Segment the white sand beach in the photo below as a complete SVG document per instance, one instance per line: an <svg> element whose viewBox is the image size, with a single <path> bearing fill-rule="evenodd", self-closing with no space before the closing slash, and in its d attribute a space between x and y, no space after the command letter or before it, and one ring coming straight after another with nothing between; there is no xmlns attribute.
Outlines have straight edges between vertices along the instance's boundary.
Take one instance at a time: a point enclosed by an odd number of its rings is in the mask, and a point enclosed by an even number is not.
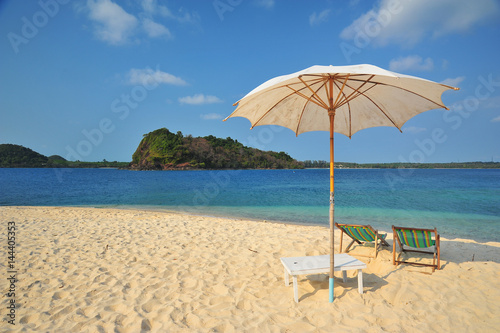
<svg viewBox="0 0 500 333"><path fill-rule="evenodd" d="M406 265L392 266L392 233L388 235L389 248L384 248L375 260L358 257L369 265L364 271L364 295L358 294L356 273L349 271L347 282L343 283L340 272L335 277L335 303L328 303L328 279L326 274L299 277L299 304L293 301L293 288L285 285L280 257L328 254L328 229L324 227L294 225L187 215L176 213L134 210L58 207L0 207L0 243L4 251L0 263L2 299L0 305L1 329L16 332L305 332L496 332L500 326L500 243L483 243L462 239L448 239L441 231L442 269L431 274L431 269ZM15 257L13 267L8 266L7 244L8 222L15 223ZM15 297L9 297L9 268L16 270ZM9 324L9 302L15 298L15 325ZM361 253L372 249L357 247L351 254Z"/></svg>

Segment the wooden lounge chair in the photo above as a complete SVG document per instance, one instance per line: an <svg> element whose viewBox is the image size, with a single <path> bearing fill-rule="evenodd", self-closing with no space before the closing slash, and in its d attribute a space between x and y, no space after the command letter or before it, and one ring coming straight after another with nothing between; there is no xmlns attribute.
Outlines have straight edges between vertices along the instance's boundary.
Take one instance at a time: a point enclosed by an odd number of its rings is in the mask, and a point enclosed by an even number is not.
<svg viewBox="0 0 500 333"><path fill-rule="evenodd" d="M394 235L393 248L393 264L396 265L400 263L403 263L415 265L432 267L432 272L436 269L440 270L440 238L436 228L432 229L411 228L405 227L398 227L392 226ZM428 264L398 260L403 252L412 252L433 254L433 264ZM396 243L399 243L400 251L396 259ZM425 251L421 249L429 249L433 247L433 249ZM435 262L437 257L437 263ZM404 247L409 247L409 249Z"/></svg>
<svg viewBox="0 0 500 333"><path fill-rule="evenodd" d="M369 242L375 242L375 250L374 255L370 256L358 254L355 256L360 256L376 258L377 256L379 246L390 246L385 240L387 235L379 233L379 232L369 225L363 225L343 224L335 223L336 227L341 230L340 241L340 253L344 252L348 252L351 247L354 243L361 244ZM351 243L347 247L343 252L342 247L342 242L344 233L352 239Z"/></svg>

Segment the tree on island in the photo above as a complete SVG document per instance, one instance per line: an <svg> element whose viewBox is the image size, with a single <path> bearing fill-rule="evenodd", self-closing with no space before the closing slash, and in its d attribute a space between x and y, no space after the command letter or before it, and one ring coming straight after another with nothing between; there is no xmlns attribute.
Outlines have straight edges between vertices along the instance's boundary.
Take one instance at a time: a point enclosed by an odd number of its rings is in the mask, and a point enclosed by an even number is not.
<svg viewBox="0 0 500 333"><path fill-rule="evenodd" d="M29 168L45 167L47 165L48 159L47 157L21 145L7 144L0 144L0 167Z"/></svg>
<svg viewBox="0 0 500 333"><path fill-rule="evenodd" d="M245 146L236 140L229 137L225 139L216 137L212 135L201 137L184 136L179 130L176 135L165 128L161 128L145 135L133 156L130 168L142 170L194 169L299 169L303 168L302 163L295 160L284 152L263 151Z"/></svg>

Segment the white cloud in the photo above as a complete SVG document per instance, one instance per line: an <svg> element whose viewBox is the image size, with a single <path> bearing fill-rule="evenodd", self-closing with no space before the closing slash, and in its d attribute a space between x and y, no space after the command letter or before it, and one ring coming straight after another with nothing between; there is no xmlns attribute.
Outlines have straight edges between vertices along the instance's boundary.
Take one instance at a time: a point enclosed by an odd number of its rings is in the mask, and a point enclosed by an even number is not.
<svg viewBox="0 0 500 333"><path fill-rule="evenodd" d="M145 13L151 14L154 13L157 7L157 3L156 0L142 0L141 4L143 9Z"/></svg>
<svg viewBox="0 0 500 333"><path fill-rule="evenodd" d="M391 60L389 66L390 70L398 72L401 71L413 70L414 71L427 71L432 70L434 66L432 58L426 58L425 60L421 57L417 55L413 55L406 57L399 57L401 58Z"/></svg>
<svg viewBox="0 0 500 333"><path fill-rule="evenodd" d="M492 119L491 122L500 122L500 116L497 117Z"/></svg>
<svg viewBox="0 0 500 333"><path fill-rule="evenodd" d="M255 3L258 6L263 7L267 9L270 9L274 7L275 3L275 1L273 0L256 0Z"/></svg>
<svg viewBox="0 0 500 333"><path fill-rule="evenodd" d="M98 38L111 44L116 45L127 43L138 23L136 17L126 12L123 8L109 0L87 0L87 6L89 10L89 18L96 23L95 29L95 33Z"/></svg>
<svg viewBox="0 0 500 333"><path fill-rule="evenodd" d="M143 27L149 37L153 37L153 38L165 36L167 38L172 38L172 34L170 33L169 29L164 26L164 25L157 23L152 20L148 18L145 18L142 23L143 23Z"/></svg>
<svg viewBox="0 0 500 333"><path fill-rule="evenodd" d="M330 9L325 9L318 14L315 12L309 16L309 24L312 26L318 25L326 21L327 21L330 11Z"/></svg>
<svg viewBox="0 0 500 333"><path fill-rule="evenodd" d="M199 20L199 16L195 13L191 13L187 12L182 8L179 9L178 14L174 14L169 8L163 5L158 5L157 0L142 0L142 7L146 15L151 16L155 15L159 15L166 18L175 20L181 23L197 23Z"/></svg>
<svg viewBox="0 0 500 333"><path fill-rule="evenodd" d="M100 39L112 45L121 45L126 44L132 41L132 37L136 37L134 41L139 42L145 37L150 38L157 38L172 39L173 35L164 23L159 21L158 17L164 20L173 20L179 23L198 24L200 20L198 14L188 12L181 7L177 13L173 13L170 9L163 5L159 5L156 0L141 0L141 7L135 16L129 13L117 3L110 0L87 0L86 7L75 5L76 10L79 11L83 8L88 12L88 17L94 24L94 34ZM118 2L122 5L125 2Z"/></svg>
<svg viewBox="0 0 500 333"><path fill-rule="evenodd" d="M425 128L417 127L413 126L409 126L409 127L403 129L403 133L404 132L415 134L427 131L427 129Z"/></svg>
<svg viewBox="0 0 500 333"><path fill-rule="evenodd" d="M427 36L435 38L454 33L462 33L470 30L475 26L496 17L500 11L500 4L494 0L478 0L474 1L466 0L421 0L417 1L407 0L381 0L376 7L359 17L341 32L340 37L344 39L365 44L367 40L375 46L383 46L393 42L410 48Z"/></svg>
<svg viewBox="0 0 500 333"><path fill-rule="evenodd" d="M205 96L204 94L197 94L193 96L188 96L180 98L179 97L179 102L182 104L187 104L195 105L208 104L219 103L223 102L218 97L209 95Z"/></svg>
<svg viewBox="0 0 500 333"><path fill-rule="evenodd" d="M222 115L215 113L211 113L207 114L204 114L200 115L201 118L205 120L213 120L222 119L223 117Z"/></svg>
<svg viewBox="0 0 500 333"><path fill-rule="evenodd" d="M442 84L454 87L458 87L459 84L465 80L465 76L458 76L460 77L452 78L448 78L440 82Z"/></svg>
<svg viewBox="0 0 500 333"><path fill-rule="evenodd" d="M128 84L138 84L146 86L154 86L160 84L166 84L182 86L187 84L184 80L180 78L165 72L163 72L157 69L155 71L149 68L144 69L131 69L128 74Z"/></svg>
<svg viewBox="0 0 500 333"><path fill-rule="evenodd" d="M151 16L157 14L158 14L164 17L173 17L173 15L169 9L168 8L168 7L162 5L158 5L157 0L142 0L141 4L145 13Z"/></svg>

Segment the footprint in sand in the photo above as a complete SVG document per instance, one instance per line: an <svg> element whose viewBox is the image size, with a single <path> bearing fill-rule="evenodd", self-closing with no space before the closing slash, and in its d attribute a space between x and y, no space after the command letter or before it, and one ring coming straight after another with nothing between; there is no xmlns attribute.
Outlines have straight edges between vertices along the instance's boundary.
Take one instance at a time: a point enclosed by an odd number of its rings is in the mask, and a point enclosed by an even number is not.
<svg viewBox="0 0 500 333"><path fill-rule="evenodd" d="M75 307L73 305L69 305L53 315L50 319L52 321L56 321L72 312L73 311Z"/></svg>
<svg viewBox="0 0 500 333"><path fill-rule="evenodd" d="M39 317L40 316L36 313L28 315L27 315L21 318L19 322L22 324L26 324L35 323L38 321Z"/></svg>
<svg viewBox="0 0 500 333"><path fill-rule="evenodd" d="M52 298L55 300L57 300L65 298L69 295L70 295L70 293L66 291L58 291L60 292L55 292Z"/></svg>
<svg viewBox="0 0 500 333"><path fill-rule="evenodd" d="M150 321L151 320L145 319L144 318L141 324L141 330L142 332L147 331L151 331L153 327Z"/></svg>
<svg viewBox="0 0 500 333"><path fill-rule="evenodd" d="M158 300L154 299L152 299L142 305L142 310L147 313L150 313L161 308L162 304Z"/></svg>
<svg viewBox="0 0 500 333"><path fill-rule="evenodd" d="M125 304L121 303L119 303L110 305L104 307L104 310L107 311L117 313L125 313L128 309L128 308Z"/></svg>
<svg viewBox="0 0 500 333"><path fill-rule="evenodd" d="M197 280L193 278L185 278L183 282L181 284L182 287L190 289L194 288L197 284Z"/></svg>
<svg viewBox="0 0 500 333"><path fill-rule="evenodd" d="M215 294L222 295L227 295L229 293L229 289L225 286L221 284L220 284L213 286L213 288L212 289Z"/></svg>
<svg viewBox="0 0 500 333"><path fill-rule="evenodd" d="M95 307L91 306L87 307L83 307L78 309L76 313L78 315L85 316L83 317L89 318L93 317L96 311Z"/></svg>

